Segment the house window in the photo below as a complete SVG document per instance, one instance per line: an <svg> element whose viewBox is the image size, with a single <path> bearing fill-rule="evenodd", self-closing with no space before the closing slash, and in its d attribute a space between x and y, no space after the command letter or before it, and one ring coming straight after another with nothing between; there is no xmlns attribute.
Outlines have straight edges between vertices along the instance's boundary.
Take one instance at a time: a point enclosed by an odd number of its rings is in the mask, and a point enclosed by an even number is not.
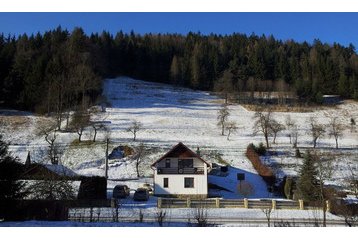
<svg viewBox="0 0 358 238"><path fill-rule="evenodd" d="M168 178L163 178L163 186L164 188L168 188L168 184L169 180Z"/></svg>
<svg viewBox="0 0 358 238"><path fill-rule="evenodd" d="M170 168L170 159L166 159L165 163L165 167L168 168Z"/></svg>
<svg viewBox="0 0 358 238"><path fill-rule="evenodd" d="M184 178L184 187L187 188L194 188L194 178Z"/></svg>

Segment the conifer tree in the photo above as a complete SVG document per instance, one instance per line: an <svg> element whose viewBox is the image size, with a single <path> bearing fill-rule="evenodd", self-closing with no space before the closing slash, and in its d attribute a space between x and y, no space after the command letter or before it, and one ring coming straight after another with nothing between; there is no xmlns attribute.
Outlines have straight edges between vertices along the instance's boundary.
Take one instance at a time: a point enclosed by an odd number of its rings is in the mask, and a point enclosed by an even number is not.
<svg viewBox="0 0 358 238"><path fill-rule="evenodd" d="M171 83L175 85L179 83L180 79L180 65L177 56L174 56L172 60L171 67L170 66L170 71Z"/></svg>
<svg viewBox="0 0 358 238"><path fill-rule="evenodd" d="M17 160L10 156L7 150L7 144L3 140L0 134L0 201L9 201L17 199L21 199L29 193L25 190L26 182L21 181L19 180L21 175L22 170L22 166Z"/></svg>
<svg viewBox="0 0 358 238"><path fill-rule="evenodd" d="M308 152L309 153L306 153L304 157L304 161L300 169L299 174L299 178L297 183L298 197L304 200L305 201L315 201L319 199L319 182L317 179L317 173L318 175L317 169L315 165L314 157Z"/></svg>

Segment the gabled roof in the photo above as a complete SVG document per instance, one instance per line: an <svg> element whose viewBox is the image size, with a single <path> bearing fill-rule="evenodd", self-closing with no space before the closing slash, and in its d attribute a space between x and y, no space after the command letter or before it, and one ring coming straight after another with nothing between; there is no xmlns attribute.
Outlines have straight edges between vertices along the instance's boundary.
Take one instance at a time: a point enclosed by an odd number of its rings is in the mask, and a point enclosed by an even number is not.
<svg viewBox="0 0 358 238"><path fill-rule="evenodd" d="M37 179L46 179L50 178L54 180L61 179L68 179L78 177L78 175L71 170L66 167L62 165L42 164L37 163L33 163L26 166L22 166L23 173L22 174L21 178L24 179L36 180Z"/></svg>
<svg viewBox="0 0 358 238"><path fill-rule="evenodd" d="M170 150L160 158L154 162L151 166L153 167L154 166L159 162L164 159L170 157L187 158L194 157L199 159L204 163L205 163L209 166L211 165L203 159L196 153L191 150L181 142L180 142L176 145Z"/></svg>

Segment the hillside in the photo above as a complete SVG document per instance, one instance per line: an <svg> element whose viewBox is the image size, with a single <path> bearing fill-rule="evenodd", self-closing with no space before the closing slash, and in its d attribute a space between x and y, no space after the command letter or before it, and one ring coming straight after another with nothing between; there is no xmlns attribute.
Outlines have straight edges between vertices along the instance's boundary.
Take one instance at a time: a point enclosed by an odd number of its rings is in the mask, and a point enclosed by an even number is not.
<svg viewBox="0 0 358 238"><path fill-rule="evenodd" d="M137 80L125 77L104 80L103 94L106 98L108 105L105 112L99 112L92 116L92 121L106 121L111 132L110 137L110 150L120 145L128 145L136 148L142 142L150 152L141 166L142 173L146 176L151 176L150 164L174 145L181 141L195 151L198 147L201 155L210 162L222 163L224 161L235 167L253 175L251 182L256 186L255 197L264 197L269 196L262 181L244 154L248 143L265 142L262 135L254 136L252 127L254 122L252 118L254 113L237 104L229 105L230 113L229 120L236 122L239 128L227 141L227 136L221 136L217 123L217 115L223 100L205 91L197 91L168 85ZM6 140L11 143L10 149L14 155L24 161L29 150L34 161L41 161L45 152L43 147L48 146L41 136L36 135L36 128L44 121L49 119L34 114L16 111L1 111L0 118L5 121L5 126L1 129ZM104 175L105 144L104 139L105 133L99 132L96 143L72 143L77 137L76 133L67 133L61 132L58 136L58 142L64 150L60 162L79 174L88 175ZM324 124L328 122L328 116L337 115L342 123L349 125L350 118L358 119L358 104L354 102L346 102L338 106L309 113L274 113L274 117L283 124L288 114L299 124L299 134L298 145L302 151L312 146L306 122L311 115ZM342 149L334 150L334 139L327 136L318 140L317 147L322 150L331 152L340 155L335 165L337 169L333 182L342 183L347 174L347 164L357 165L358 143L358 133L345 129L343 138L339 140L339 144ZM278 156L266 158L267 163L274 161L277 165L277 172L284 174L296 174L301 161L293 156L294 152L285 131L276 138L277 144L273 144L274 149L281 152ZM136 178L134 162L127 158L110 160L109 178L114 179ZM132 141L133 135L126 131L134 119L143 123L143 129L137 133L137 142ZM234 178L228 177L218 182L226 184L230 187L235 186L236 182ZM90 126L85 132L83 139L89 141L92 137L92 132Z"/></svg>

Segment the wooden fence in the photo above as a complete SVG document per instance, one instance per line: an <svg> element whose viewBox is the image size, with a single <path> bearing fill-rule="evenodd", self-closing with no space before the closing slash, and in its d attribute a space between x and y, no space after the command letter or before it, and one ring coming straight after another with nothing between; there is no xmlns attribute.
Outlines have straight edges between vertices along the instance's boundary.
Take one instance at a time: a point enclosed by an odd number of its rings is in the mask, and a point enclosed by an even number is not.
<svg viewBox="0 0 358 238"><path fill-rule="evenodd" d="M157 208L195 208L199 207L212 208L229 208L264 209L268 208L275 209L294 209L298 210L311 209L321 209L317 207L308 206L306 208L304 202L301 200L295 201L267 199L256 200L244 199L221 199L217 198L211 199L194 199L188 198L184 199L168 198L158 198L157 203ZM327 200L326 206L328 213L330 209L330 204Z"/></svg>

